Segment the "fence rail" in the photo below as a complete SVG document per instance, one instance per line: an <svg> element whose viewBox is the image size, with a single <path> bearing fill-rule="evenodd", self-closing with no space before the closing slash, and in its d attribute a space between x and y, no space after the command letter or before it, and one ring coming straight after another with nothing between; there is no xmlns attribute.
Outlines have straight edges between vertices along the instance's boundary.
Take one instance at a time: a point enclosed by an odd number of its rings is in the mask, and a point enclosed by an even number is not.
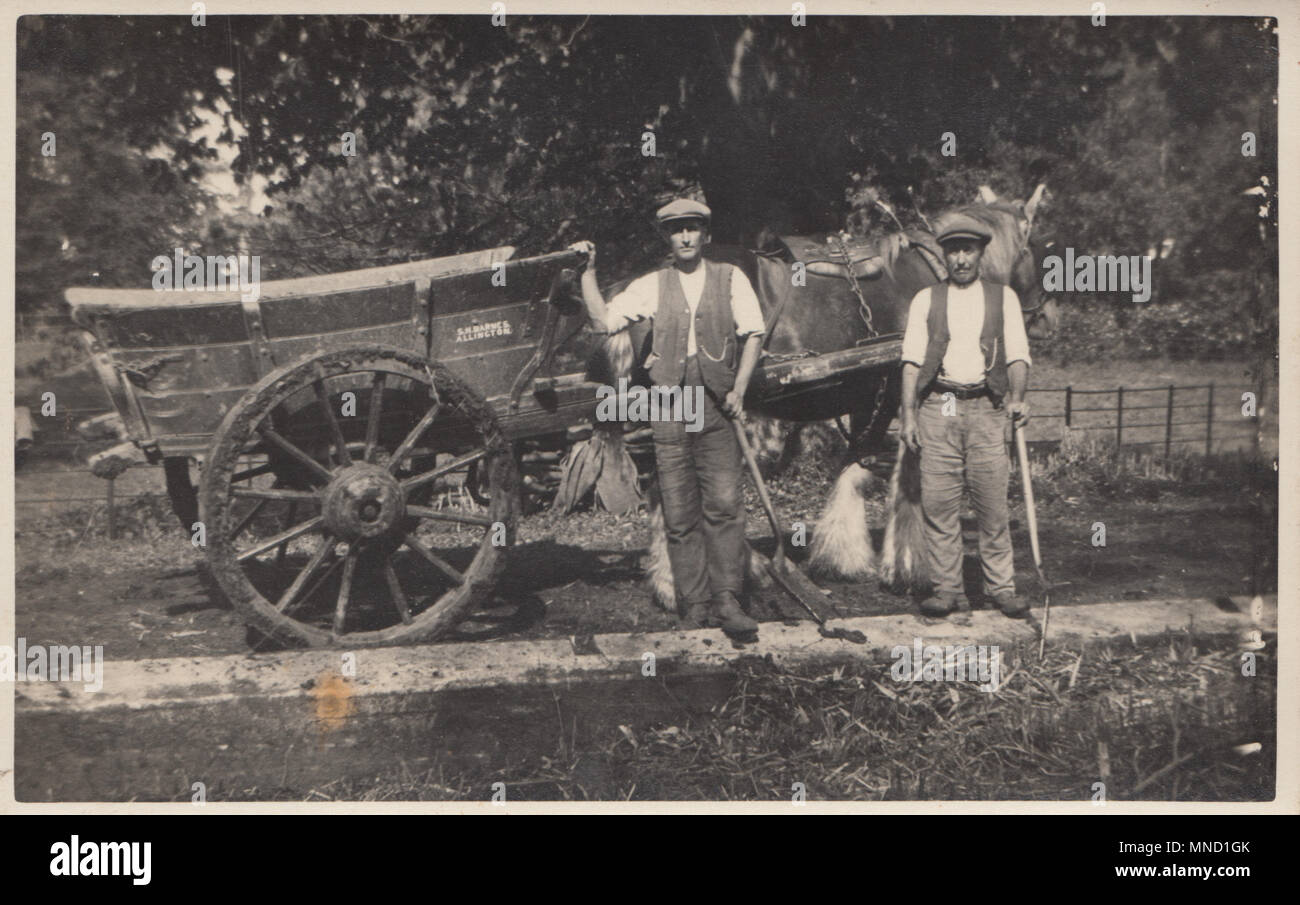
<svg viewBox="0 0 1300 905"><path fill-rule="evenodd" d="M1204 445L1204 455L1212 455L1215 442L1252 437L1252 446L1259 444L1259 413L1243 414L1245 393L1255 393L1254 386L1224 386L1211 382L1206 384L1141 387L1117 387L1110 389L1077 389L1071 386L1027 389L1027 393L1060 395L1063 400L1061 411L1034 411L1033 418L1063 419L1065 429L1070 431L1093 432L1105 431L1114 433L1116 446L1163 446L1165 457L1170 456L1173 444L1195 443ZM1115 406L1074 406L1074 395L1099 396L1110 395L1115 397ZM1157 421L1125 421L1125 414L1138 411L1165 411L1165 419ZM1165 401L1154 404L1126 404L1126 395L1164 393ZM1164 427L1164 439L1136 439L1134 432ZM1192 409L1205 413L1203 418L1175 420L1174 411ZM1193 436L1175 436L1175 428L1200 427L1204 431ZM1112 414L1114 418L1099 424L1095 418L1076 419L1080 415L1099 415ZM1199 395L1203 397L1192 401L1176 402L1179 393ZM1233 417L1224 417L1221 410L1230 407L1234 413Z"/></svg>

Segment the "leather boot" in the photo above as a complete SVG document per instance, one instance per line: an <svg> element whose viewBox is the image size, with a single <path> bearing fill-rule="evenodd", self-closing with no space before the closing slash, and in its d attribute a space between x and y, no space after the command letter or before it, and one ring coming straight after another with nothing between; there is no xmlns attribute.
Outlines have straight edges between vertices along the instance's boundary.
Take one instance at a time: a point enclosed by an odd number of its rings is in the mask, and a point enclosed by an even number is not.
<svg viewBox="0 0 1300 905"><path fill-rule="evenodd" d="M712 623L712 608L711 603L698 603L687 606L681 617L683 623L683 627L693 629L709 627Z"/></svg>
<svg viewBox="0 0 1300 905"><path fill-rule="evenodd" d="M922 601L919 608L922 615L931 618L944 618L954 612L958 607L956 595L944 595L936 594Z"/></svg>
<svg viewBox="0 0 1300 905"><path fill-rule="evenodd" d="M723 592L712 600L711 610L714 624L730 637L756 636L760 625L744 612L735 595L730 592Z"/></svg>
<svg viewBox="0 0 1300 905"><path fill-rule="evenodd" d="M1005 616L1015 619L1024 619L1030 614L1031 606L1029 601L1025 598L1010 592L1005 592L992 597L995 603Z"/></svg>

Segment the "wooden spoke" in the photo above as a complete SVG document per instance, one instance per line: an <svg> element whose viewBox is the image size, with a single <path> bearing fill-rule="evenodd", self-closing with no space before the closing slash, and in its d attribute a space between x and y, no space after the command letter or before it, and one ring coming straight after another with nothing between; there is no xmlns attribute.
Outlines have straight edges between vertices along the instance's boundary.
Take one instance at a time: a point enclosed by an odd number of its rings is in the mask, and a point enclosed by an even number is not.
<svg viewBox="0 0 1300 905"><path fill-rule="evenodd" d="M305 601L311 599L329 579L344 561L336 558L320 572L318 576L308 589L299 595L299 599Z"/></svg>
<svg viewBox="0 0 1300 905"><path fill-rule="evenodd" d="M398 448L394 452L388 466L390 473L395 473L403 460L426 430L431 426L441 406L440 401L436 401L406 437Z"/></svg>
<svg viewBox="0 0 1300 905"><path fill-rule="evenodd" d="M250 498L266 500L283 500L295 503L310 501L316 501L319 497L315 492L275 488L232 488L230 496L238 498Z"/></svg>
<svg viewBox="0 0 1300 905"><path fill-rule="evenodd" d="M314 381L314 387L317 400L327 419L336 452L336 461L338 465L343 466L350 464L351 459L341 427L330 403L329 397L322 378Z"/></svg>
<svg viewBox="0 0 1300 905"><path fill-rule="evenodd" d="M241 563L310 531L318 527L323 521L322 516L316 516L253 547L241 553L236 557L236 561Z"/></svg>
<svg viewBox="0 0 1300 905"><path fill-rule="evenodd" d="M384 573L394 604L401 619L404 624L410 624L412 620L408 600L402 589L397 575L390 562L385 559L384 566Z"/></svg>
<svg viewBox="0 0 1300 905"><path fill-rule="evenodd" d="M413 489L435 480L444 475L481 459L487 455L487 449L480 448L472 452L456 458L430 471L404 479L401 483L404 491L409 492Z"/></svg>
<svg viewBox="0 0 1300 905"><path fill-rule="evenodd" d="M423 506L407 505L405 509L406 513L422 519L485 526L490 526L494 524L494 520L484 515L453 510L440 510Z"/></svg>
<svg viewBox="0 0 1300 905"><path fill-rule="evenodd" d="M274 466L270 463L265 463L235 473L231 479L232 484L253 478L274 471Z"/></svg>
<svg viewBox="0 0 1300 905"><path fill-rule="evenodd" d="M264 498L254 505L238 524L230 535L229 540L234 541L240 535L267 504L269 500Z"/></svg>
<svg viewBox="0 0 1300 905"><path fill-rule="evenodd" d="M276 609L282 613L291 605L298 593L313 574L319 567L332 548L332 538L326 535L319 549L295 578L293 582L276 603Z"/></svg>
<svg viewBox="0 0 1300 905"><path fill-rule="evenodd" d="M358 336L333 350L319 350L277 368L233 403L204 463L207 471L197 493L199 508L209 522L208 562L213 579L252 628L286 645L348 648L431 640L444 636L488 597L509 551L486 541L484 533L501 524L512 530L517 516L507 495L518 486L518 465L496 409L476 386L416 350L391 349ZM446 495L455 490L474 468L493 497L487 508ZM355 391L357 406L340 407L342 389Z"/></svg>
<svg viewBox="0 0 1300 905"><path fill-rule="evenodd" d="M263 437L308 468L317 477L327 482L332 478L328 469L294 444L269 427L259 425L258 429Z"/></svg>
<svg viewBox="0 0 1300 905"><path fill-rule="evenodd" d="M357 560L357 553L355 549L351 549L345 557L339 593L336 604L333 623L333 630L335 635L342 635L344 627L347 607Z"/></svg>
<svg viewBox="0 0 1300 905"><path fill-rule="evenodd" d="M276 569L281 568L288 548L288 541L286 541L277 548L274 564ZM292 525L295 521L297 513L298 503L295 501L289 503L289 508L286 519L287 524Z"/></svg>
<svg viewBox="0 0 1300 905"><path fill-rule="evenodd" d="M422 544L411 532L404 536L404 543L457 584L462 584L465 578L461 573Z"/></svg>
<svg viewBox="0 0 1300 905"><path fill-rule="evenodd" d="M378 439L381 418L383 394L386 377L385 372L379 371L374 374L369 408L363 461L372 463Z"/></svg>

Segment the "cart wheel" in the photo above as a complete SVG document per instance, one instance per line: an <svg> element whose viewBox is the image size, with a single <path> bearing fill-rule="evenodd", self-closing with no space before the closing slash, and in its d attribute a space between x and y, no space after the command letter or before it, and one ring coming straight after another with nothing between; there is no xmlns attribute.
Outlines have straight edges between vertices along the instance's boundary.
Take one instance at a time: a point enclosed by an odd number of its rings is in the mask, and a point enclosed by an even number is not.
<svg viewBox="0 0 1300 905"><path fill-rule="evenodd" d="M222 421L202 477L200 499L212 574L250 625L281 641L292 644L361 646L429 640L444 634L491 592L514 536L519 476L511 450L486 402L446 369L415 354L385 347L367 347L325 353L274 372L249 391ZM493 488L486 512L476 510L464 485L465 471L476 463Z"/></svg>

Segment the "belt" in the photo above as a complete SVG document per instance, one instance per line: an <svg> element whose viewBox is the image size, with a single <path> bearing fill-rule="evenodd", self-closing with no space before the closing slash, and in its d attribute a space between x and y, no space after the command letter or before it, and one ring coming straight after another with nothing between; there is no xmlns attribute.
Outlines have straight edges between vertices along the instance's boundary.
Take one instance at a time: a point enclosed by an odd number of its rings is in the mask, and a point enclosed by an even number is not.
<svg viewBox="0 0 1300 905"><path fill-rule="evenodd" d="M989 390L986 383L974 387L951 384L936 380L933 385L935 393L941 394L946 393L952 393L957 400L969 400L989 396Z"/></svg>

